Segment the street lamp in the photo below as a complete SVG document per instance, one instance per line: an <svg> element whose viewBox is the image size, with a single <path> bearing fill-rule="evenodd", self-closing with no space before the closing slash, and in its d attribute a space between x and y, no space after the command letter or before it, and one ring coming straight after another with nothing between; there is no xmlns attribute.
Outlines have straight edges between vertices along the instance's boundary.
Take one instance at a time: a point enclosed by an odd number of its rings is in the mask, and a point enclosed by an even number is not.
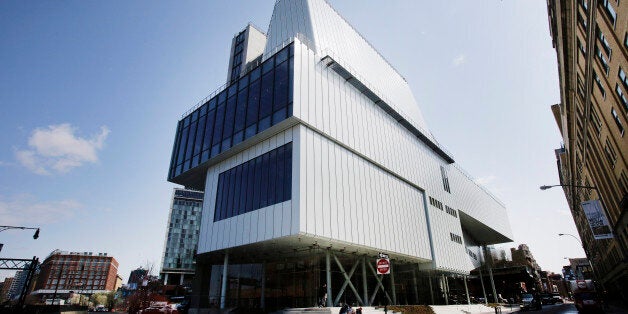
<svg viewBox="0 0 628 314"><path fill-rule="evenodd" d="M595 271L595 269L591 259L589 259L587 251L583 244L583 242L577 237L571 234L561 233L557 234L560 236L570 236L577 240L581 245L584 251L586 256L587 256L587 260L591 269L592 274L593 276L594 282L598 282L597 277L598 277ZM602 285L602 289L604 289L604 287L603 283L600 282L598 283Z"/></svg>
<svg viewBox="0 0 628 314"><path fill-rule="evenodd" d="M562 236L570 236L577 240L581 245L583 249L585 249L583 244L581 240L577 237L571 234L560 233L557 235ZM585 252L586 254L586 251Z"/></svg>
<svg viewBox="0 0 628 314"><path fill-rule="evenodd" d="M18 229L25 230L27 229L36 230L33 236L33 239L38 239L40 230L40 228L32 227L14 226L0 226L0 232L5 231L11 229Z"/></svg>
<svg viewBox="0 0 628 314"><path fill-rule="evenodd" d="M549 189L553 187L562 186L571 187L572 185L570 185L559 184L557 185L544 185L540 186L541 191L542 190L546 190ZM573 186L574 187L579 188L592 189L596 189L597 191L597 188L592 186L587 186L573 185Z"/></svg>

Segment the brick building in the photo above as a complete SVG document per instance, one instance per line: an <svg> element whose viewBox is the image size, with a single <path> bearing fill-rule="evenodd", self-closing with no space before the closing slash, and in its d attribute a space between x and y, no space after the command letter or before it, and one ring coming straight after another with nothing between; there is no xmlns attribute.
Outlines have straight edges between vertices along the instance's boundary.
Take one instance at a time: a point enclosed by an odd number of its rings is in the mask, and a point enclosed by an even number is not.
<svg viewBox="0 0 628 314"><path fill-rule="evenodd" d="M55 250L44 260L41 266L41 271L37 280L34 293L40 295L44 298L51 297L56 292L57 296L62 296L67 295L72 292L86 294L91 294L101 292L112 291L115 287L118 269L118 263L116 259L106 253L78 252L71 252Z"/></svg>
<svg viewBox="0 0 628 314"><path fill-rule="evenodd" d="M615 0L562 0L558 1L547 1L552 41L557 53L561 102L551 107L563 140L561 147L555 151L560 183L563 187L583 247L601 288L607 291L610 299L628 301L628 141L625 130L628 126L628 44L628 2ZM595 216L608 223L589 225ZM595 211L591 210L591 204L595 204Z"/></svg>

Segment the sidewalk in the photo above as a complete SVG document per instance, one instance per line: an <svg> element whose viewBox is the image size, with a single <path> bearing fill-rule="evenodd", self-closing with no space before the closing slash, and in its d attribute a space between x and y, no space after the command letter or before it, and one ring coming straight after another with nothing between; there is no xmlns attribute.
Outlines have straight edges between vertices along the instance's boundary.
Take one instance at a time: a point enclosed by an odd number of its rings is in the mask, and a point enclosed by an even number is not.
<svg viewBox="0 0 628 314"><path fill-rule="evenodd" d="M496 313L495 308L486 306L482 304L473 304L469 305L463 304L458 305L430 305L435 314L494 314ZM519 305L513 305L512 307L506 306L500 306L501 311L501 314L513 313L519 311ZM499 314L500 312L496 312Z"/></svg>

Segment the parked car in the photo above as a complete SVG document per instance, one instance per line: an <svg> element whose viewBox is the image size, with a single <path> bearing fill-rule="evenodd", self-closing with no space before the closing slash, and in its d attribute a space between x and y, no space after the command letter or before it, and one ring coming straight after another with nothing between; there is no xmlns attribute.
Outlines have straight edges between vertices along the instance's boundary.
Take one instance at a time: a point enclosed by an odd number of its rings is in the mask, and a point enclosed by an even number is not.
<svg viewBox="0 0 628 314"><path fill-rule="evenodd" d="M537 295L531 294L529 293L525 293L521 295L521 299L520 308L522 310L541 310L542 308L541 300L539 296Z"/></svg>

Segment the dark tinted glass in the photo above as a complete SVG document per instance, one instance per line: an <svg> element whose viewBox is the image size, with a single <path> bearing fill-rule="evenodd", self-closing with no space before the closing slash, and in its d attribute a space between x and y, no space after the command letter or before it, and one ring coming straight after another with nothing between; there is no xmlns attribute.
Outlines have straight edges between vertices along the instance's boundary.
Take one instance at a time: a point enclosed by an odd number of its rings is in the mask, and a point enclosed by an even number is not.
<svg viewBox="0 0 628 314"><path fill-rule="evenodd" d="M292 142L280 147L221 173L218 180L216 203L216 212L214 216L214 221L228 218L291 199L291 164Z"/></svg>
<svg viewBox="0 0 628 314"><path fill-rule="evenodd" d="M215 109L217 102L217 98L215 97L211 99L210 98L208 110Z"/></svg>
<svg viewBox="0 0 628 314"><path fill-rule="evenodd" d="M262 75L268 72L273 69L274 65L274 58L269 58L269 59L265 61L262 65Z"/></svg>
<svg viewBox="0 0 628 314"><path fill-rule="evenodd" d="M254 161L248 161L245 165L249 171L249 175L247 180L249 181L247 184L245 208L245 212L249 212L253 210L253 198L255 187L255 175L256 175L254 167L251 165L254 165Z"/></svg>
<svg viewBox="0 0 628 314"><path fill-rule="evenodd" d="M278 188L273 191L274 194L276 199L283 199L283 192L284 192L282 187L281 182L284 182L285 178L285 172L284 168L285 168L284 162L285 158L285 145L277 149L278 159L281 161L277 163L276 174L277 186L281 187L282 188Z"/></svg>
<svg viewBox="0 0 628 314"><path fill-rule="evenodd" d="M183 131L181 133L181 139L180 143L181 143L177 160L178 160L178 164L181 164L184 160L185 149L188 138L189 127L184 127Z"/></svg>
<svg viewBox="0 0 628 314"><path fill-rule="evenodd" d="M219 93L218 98L218 104L224 103L227 97L227 92L228 91L224 90L223 91Z"/></svg>
<svg viewBox="0 0 628 314"><path fill-rule="evenodd" d="M214 123L215 113L216 111L217 110L213 109L208 112L207 117L207 121L205 126L205 130L202 150L204 151L209 149L211 148L212 140L211 142Z"/></svg>
<svg viewBox="0 0 628 314"><path fill-rule="evenodd" d="M222 201L224 185L224 176L220 175L218 179L217 187L216 204L214 215L214 221L217 221L222 219L220 216L221 209Z"/></svg>
<svg viewBox="0 0 628 314"><path fill-rule="evenodd" d="M286 200L291 199L292 185L292 145L286 145L284 152L284 178L281 182L284 192L282 196L282 200ZM279 185L278 183L278 188L282 188Z"/></svg>
<svg viewBox="0 0 628 314"><path fill-rule="evenodd" d="M273 106L273 110L276 111L283 108L287 105L288 99L288 81L289 77L288 72L288 62L283 62L282 64L278 65L275 71L274 101Z"/></svg>
<svg viewBox="0 0 628 314"><path fill-rule="evenodd" d="M223 139L226 139L232 136L233 131L234 127L234 122L236 107L236 97L230 97L227 101L227 105L226 110L223 131Z"/></svg>
<svg viewBox="0 0 628 314"><path fill-rule="evenodd" d="M216 112L216 117L214 127L213 137L212 144L215 145L220 143L222 139L222 135L223 125L225 113L225 106L223 105L219 105Z"/></svg>
<svg viewBox="0 0 628 314"><path fill-rule="evenodd" d="M233 200L233 207L232 205L233 210L231 212L233 217L234 216L238 215L238 214L240 210L240 199L242 180L242 165L239 165L241 166L236 167L235 172L236 179L235 181L234 194L232 198Z"/></svg>
<svg viewBox="0 0 628 314"><path fill-rule="evenodd" d="M292 115L292 105L293 49L290 45L226 88L179 122L177 134L173 148L170 170L170 178L175 177L202 162L259 133ZM179 167L184 164L184 160L191 162Z"/></svg>
<svg viewBox="0 0 628 314"><path fill-rule="evenodd" d="M250 80L252 82L260 78L261 72L261 67L258 67L251 71L251 75Z"/></svg>
<svg viewBox="0 0 628 314"><path fill-rule="evenodd" d="M195 138L194 152L193 155L195 156L199 154L200 154L202 146L203 137L203 133L205 129L206 116L204 115L205 116L201 116L198 122L197 130Z"/></svg>
<svg viewBox="0 0 628 314"><path fill-rule="evenodd" d="M269 175L268 182L268 204L274 204L276 199L274 191L276 190L277 172L278 165L277 164L277 150L272 150L274 151L269 152L269 161L268 166L269 172L268 170Z"/></svg>
<svg viewBox="0 0 628 314"><path fill-rule="evenodd" d="M185 159L187 162L190 158L191 160L194 144L194 137L196 133L196 131L197 121L193 121L195 122L191 123L189 132L188 137L188 143L186 148L186 152Z"/></svg>
<svg viewBox="0 0 628 314"><path fill-rule="evenodd" d="M248 167L247 163L246 163L242 165L242 177L240 189L240 194L236 197L239 197L239 203L237 215L238 215L242 214L246 212L246 204L248 187L249 173L251 172L249 167Z"/></svg>
<svg viewBox="0 0 628 314"><path fill-rule="evenodd" d="M227 204L227 217L231 217L233 216L235 195L235 189L237 176L237 168L236 168L229 172L230 179L229 182L229 192Z"/></svg>
<svg viewBox="0 0 628 314"><path fill-rule="evenodd" d="M262 172L261 177L261 181L260 188L261 186L260 197L260 208L266 207L268 204L268 189L269 167L269 154L266 154L262 155L262 162L261 166Z"/></svg>
<svg viewBox="0 0 628 314"><path fill-rule="evenodd" d="M177 131L175 137L175 142L171 156L171 161L169 174L169 178L171 178L175 176L175 169L177 164L178 150L180 146L181 131L182 125L182 124L181 120L178 124Z"/></svg>
<svg viewBox="0 0 628 314"><path fill-rule="evenodd" d="M260 103L260 112L259 114L260 120L264 118L269 116L272 112L273 80L273 70L263 75L262 80L261 94Z"/></svg>
<svg viewBox="0 0 628 314"><path fill-rule="evenodd" d="M275 63L278 64L288 59L288 53L289 49L283 49L275 55Z"/></svg>
<svg viewBox="0 0 628 314"><path fill-rule="evenodd" d="M243 130L245 126L247 101L248 89L245 88L238 93L237 106L235 114L234 133L238 132Z"/></svg>
<svg viewBox="0 0 628 314"><path fill-rule="evenodd" d="M250 89L248 101L247 113L246 124L247 127L254 124L258 121L259 106L260 94L260 84L262 83L258 80L251 84Z"/></svg>

